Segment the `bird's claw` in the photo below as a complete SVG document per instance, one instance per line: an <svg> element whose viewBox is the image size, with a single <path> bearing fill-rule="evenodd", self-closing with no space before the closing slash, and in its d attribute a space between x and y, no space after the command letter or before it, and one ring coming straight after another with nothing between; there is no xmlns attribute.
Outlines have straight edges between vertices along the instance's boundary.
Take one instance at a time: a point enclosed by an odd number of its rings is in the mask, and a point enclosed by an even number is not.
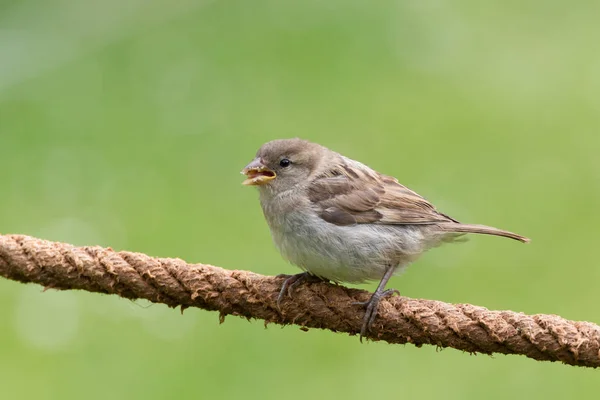
<svg viewBox="0 0 600 400"><path fill-rule="evenodd" d="M316 281L320 281L321 279L307 272L297 274L293 275L289 275L281 274L276 276L279 278L286 278L283 283L281 288L276 302L278 309L281 309L281 304L287 292L287 297L292 297L292 293L295 288L302 283L307 282L312 280Z"/></svg>
<svg viewBox="0 0 600 400"><path fill-rule="evenodd" d="M388 289L383 291L373 293L369 300L364 302L355 302L351 304L356 305L365 306L366 308L365 314L363 318L363 323L361 327L360 336L360 341L362 344L362 338L366 336L366 332L370 330L377 315L377 310L379 303L383 298L392 296L395 294L400 296L400 292L396 289Z"/></svg>

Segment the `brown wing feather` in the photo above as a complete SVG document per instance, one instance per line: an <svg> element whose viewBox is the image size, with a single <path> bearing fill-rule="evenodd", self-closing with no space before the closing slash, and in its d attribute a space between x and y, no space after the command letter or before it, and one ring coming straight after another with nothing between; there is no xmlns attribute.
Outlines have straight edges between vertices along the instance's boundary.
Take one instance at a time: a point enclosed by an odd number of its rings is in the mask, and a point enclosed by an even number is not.
<svg viewBox="0 0 600 400"><path fill-rule="evenodd" d="M377 224L430 224L442 222L458 222L443 214L439 213L431 203L413 191L400 184L395 178L379 174L369 169L363 168L353 168L343 163L315 178L310 186L309 197L319 214L325 221L338 225L349 225L366 223Z"/></svg>

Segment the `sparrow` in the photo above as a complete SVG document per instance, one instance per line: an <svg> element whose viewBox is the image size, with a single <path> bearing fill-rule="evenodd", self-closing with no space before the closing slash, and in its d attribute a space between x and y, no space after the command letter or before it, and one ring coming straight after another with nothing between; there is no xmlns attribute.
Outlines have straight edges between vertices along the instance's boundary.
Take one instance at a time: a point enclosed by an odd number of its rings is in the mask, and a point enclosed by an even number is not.
<svg viewBox="0 0 600 400"><path fill-rule="evenodd" d="M379 285L368 301L361 303L366 309L360 333L361 340L371 328L377 314L377 308L381 299L399 291L385 288L390 278L404 269L424 252L445 242L452 242L464 234L472 233L507 237L524 243L530 240L518 234L484 225L465 224L439 211L423 197L399 183L397 179L380 173L357 161L353 160L316 143L296 138L270 141L261 147L254 158L242 171L246 178L243 184L258 187L260 203L274 242L284 258L306 272L286 277L276 303L280 305L286 294L291 298L293 288L308 280L356 283L379 280Z"/></svg>

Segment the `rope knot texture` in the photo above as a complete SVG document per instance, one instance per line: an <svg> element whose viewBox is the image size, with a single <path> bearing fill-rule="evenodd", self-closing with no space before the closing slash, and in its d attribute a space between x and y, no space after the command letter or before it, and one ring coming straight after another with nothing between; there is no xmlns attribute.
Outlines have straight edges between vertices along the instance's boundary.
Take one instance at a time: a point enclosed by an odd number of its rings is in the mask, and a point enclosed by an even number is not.
<svg viewBox="0 0 600 400"><path fill-rule="evenodd" d="M321 282L310 282L296 287L292 298L285 298L279 308L276 300L285 277L271 277L240 270L228 270L204 264L189 264L180 259L151 257L145 254L114 250L97 246L78 247L68 244L48 241L23 235L0 235L0 276L23 283L36 283L48 288L63 290L76 289L115 295L130 299L146 299L153 302L181 308L195 307L219 312L221 322L227 314L284 325L291 324L300 325L302 329L317 328L356 335L360 332L364 309L354 303L366 301L370 295L367 291ZM587 322L570 321L555 315L531 315L510 311L495 311L469 304L450 304L438 301L397 296L382 301L379 306L379 312L367 337L372 340L400 344L411 343L417 346L425 344L453 348L473 353L521 354L536 360L557 361L576 366L600 367L600 326Z"/></svg>

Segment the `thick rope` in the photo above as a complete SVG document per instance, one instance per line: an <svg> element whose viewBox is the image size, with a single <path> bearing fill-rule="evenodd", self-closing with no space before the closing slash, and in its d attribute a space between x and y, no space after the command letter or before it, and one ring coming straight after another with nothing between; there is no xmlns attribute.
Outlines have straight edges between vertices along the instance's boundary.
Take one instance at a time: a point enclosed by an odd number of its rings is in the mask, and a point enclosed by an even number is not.
<svg viewBox="0 0 600 400"><path fill-rule="evenodd" d="M36 283L48 288L64 290L75 289L118 295L130 299L144 299L174 307L197 307L208 310L219 311L221 320L228 314L249 318L262 319L265 323L294 324L307 328L319 328L356 335L360 332L364 311L362 307L353 303L368 300L369 292L321 282L309 283L296 287L291 298L286 298L279 309L275 303L284 278L263 276L248 271L230 270L203 264L189 264L179 259L155 258L142 254L97 247L80 247L38 239L22 235L0 235L0 276L25 283ZM468 304L449 304L438 301L406 298L400 296L381 301L379 313L367 338L374 340L382 340L391 343L411 343L419 347L424 344L453 348L473 353L521 354L537 360L558 361L575 366L600 367L600 327L592 323L570 321L554 315L531 315L509 311L494 311Z"/></svg>

